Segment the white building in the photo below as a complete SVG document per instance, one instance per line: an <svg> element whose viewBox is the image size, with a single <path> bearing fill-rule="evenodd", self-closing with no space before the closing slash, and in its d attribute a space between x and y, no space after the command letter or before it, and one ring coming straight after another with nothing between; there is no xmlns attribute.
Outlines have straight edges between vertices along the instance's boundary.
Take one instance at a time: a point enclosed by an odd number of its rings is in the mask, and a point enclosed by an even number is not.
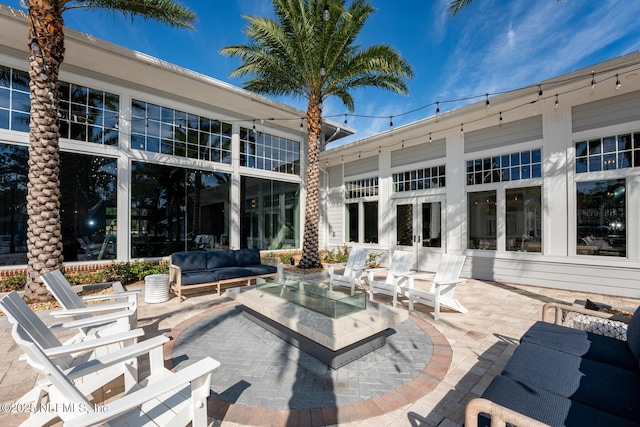
<svg viewBox="0 0 640 427"><path fill-rule="evenodd" d="M416 270L433 270L444 252L467 254L463 275L483 279L640 297L640 53L635 53L494 97L475 103L323 152L322 168L320 248L358 243L384 253L394 249L413 250ZM306 128L300 128L306 113L211 78L71 30L66 30L66 55L61 71L61 195L65 263L86 263L168 256L172 251L222 247L257 247L264 250L301 249L303 213ZM27 21L23 13L0 4L0 273L26 264L25 230L26 152L28 137ZM326 139L338 139L353 132L325 122Z"/></svg>

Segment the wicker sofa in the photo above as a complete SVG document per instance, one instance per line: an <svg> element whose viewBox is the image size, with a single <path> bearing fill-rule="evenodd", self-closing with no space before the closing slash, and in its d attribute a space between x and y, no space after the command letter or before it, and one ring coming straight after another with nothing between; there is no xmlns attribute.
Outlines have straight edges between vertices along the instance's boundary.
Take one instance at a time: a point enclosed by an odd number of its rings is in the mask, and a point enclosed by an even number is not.
<svg viewBox="0 0 640 427"><path fill-rule="evenodd" d="M248 285L257 278L274 276L278 273L276 266L261 264L260 253L258 249L241 249L237 250L223 249L208 251L189 251L173 253L170 258L170 285L172 290L181 302L182 294L185 290L194 290L209 287L215 288L220 296L222 286L242 284Z"/></svg>
<svg viewBox="0 0 640 427"><path fill-rule="evenodd" d="M536 322L522 337L518 346L500 375L496 376L480 398L472 399L466 407L465 426L488 426L491 419L497 422L501 421L516 426L640 426L640 307L631 318L552 303L544 305L542 322Z"/></svg>

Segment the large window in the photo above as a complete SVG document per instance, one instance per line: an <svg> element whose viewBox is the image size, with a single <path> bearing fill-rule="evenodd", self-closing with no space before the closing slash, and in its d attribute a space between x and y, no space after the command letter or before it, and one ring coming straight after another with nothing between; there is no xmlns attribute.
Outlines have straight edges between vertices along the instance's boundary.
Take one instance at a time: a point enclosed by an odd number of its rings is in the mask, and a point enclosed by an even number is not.
<svg viewBox="0 0 640 427"><path fill-rule="evenodd" d="M467 185L473 185L520 180L524 179L539 178L542 176L541 149L533 149L524 151L490 157L481 158L467 161Z"/></svg>
<svg viewBox="0 0 640 427"><path fill-rule="evenodd" d="M116 259L117 205L117 160L113 158L72 153L62 152L60 161L61 219L65 261L107 260Z"/></svg>
<svg viewBox="0 0 640 427"><path fill-rule="evenodd" d="M4 266L8 265L27 264L27 256L26 239L27 233L27 216L26 201L28 174L27 147L4 144L0 144L0 265Z"/></svg>
<svg viewBox="0 0 640 427"><path fill-rule="evenodd" d="M132 131L131 146L135 149L227 164L231 164L231 140L232 128L231 124L137 100L132 100L132 108L131 127Z"/></svg>
<svg viewBox="0 0 640 427"><path fill-rule="evenodd" d="M506 251L512 251L541 252L542 248L541 243L541 187L527 187L525 188L507 189L505 193L506 201Z"/></svg>
<svg viewBox="0 0 640 427"><path fill-rule="evenodd" d="M575 143L576 157L576 173L582 173L621 169L640 166L640 133L630 133L618 135L610 136L582 141Z"/></svg>
<svg viewBox="0 0 640 427"><path fill-rule="evenodd" d="M497 250L497 239L496 228L497 218L496 191L487 191L483 192L478 192L468 193L468 249L478 249Z"/></svg>
<svg viewBox="0 0 640 427"><path fill-rule="evenodd" d="M299 184L242 176L241 181L241 224L240 229L241 247L256 248L263 250L270 249L292 249L300 247L300 240Z"/></svg>
<svg viewBox="0 0 640 427"><path fill-rule="evenodd" d="M626 256L626 187L624 178L598 181L580 182L576 183L577 195L577 255L585 255L615 256L622 257Z"/></svg>
<svg viewBox="0 0 640 427"><path fill-rule="evenodd" d="M346 232L345 241L359 243L378 243L378 201L360 201L362 202L346 203Z"/></svg>
<svg viewBox="0 0 640 427"><path fill-rule="evenodd" d="M274 171L296 175L300 175L300 143L295 141L241 127L240 130L240 165L263 170Z"/></svg>
<svg viewBox="0 0 640 427"><path fill-rule="evenodd" d="M167 256L176 251L221 248L229 246L229 227L230 175L222 173L210 172L138 162L132 163L131 217L131 253L133 258Z"/></svg>

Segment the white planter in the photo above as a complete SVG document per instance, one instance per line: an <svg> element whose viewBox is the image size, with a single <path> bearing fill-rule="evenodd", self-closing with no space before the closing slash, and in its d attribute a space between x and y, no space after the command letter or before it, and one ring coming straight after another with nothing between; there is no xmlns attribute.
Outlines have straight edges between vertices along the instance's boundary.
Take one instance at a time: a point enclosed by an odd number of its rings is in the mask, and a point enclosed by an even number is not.
<svg viewBox="0 0 640 427"><path fill-rule="evenodd" d="M165 274L155 274L153 275L149 275L145 277L145 295L144 299L146 303L159 303L166 302L169 298L169 275Z"/></svg>

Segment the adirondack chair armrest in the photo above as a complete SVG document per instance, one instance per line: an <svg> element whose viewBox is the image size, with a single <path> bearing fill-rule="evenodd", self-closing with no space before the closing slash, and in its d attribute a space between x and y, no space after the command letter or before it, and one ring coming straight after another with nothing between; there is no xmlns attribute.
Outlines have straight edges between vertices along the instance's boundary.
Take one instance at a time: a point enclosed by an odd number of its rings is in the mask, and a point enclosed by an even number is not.
<svg viewBox="0 0 640 427"><path fill-rule="evenodd" d="M446 285L457 284L461 283L465 281L465 279L457 279L455 280L442 280L435 282L434 280L434 285L437 286Z"/></svg>
<svg viewBox="0 0 640 427"><path fill-rule="evenodd" d="M375 273L385 272L389 270L386 268L366 268L365 270L367 273L367 277L369 281L374 281Z"/></svg>
<svg viewBox="0 0 640 427"><path fill-rule="evenodd" d="M74 328L82 328L101 325L114 322L119 319L132 316L134 313L129 310L125 311L121 311L109 313L103 315L74 320L57 325L55 325L55 328L73 329Z"/></svg>
<svg viewBox="0 0 640 427"><path fill-rule="evenodd" d="M347 263L346 262L344 263L337 263L327 264L327 269L328 267L329 274L334 274L334 269L341 267L346 267Z"/></svg>
<svg viewBox="0 0 640 427"><path fill-rule="evenodd" d="M85 301L93 301L114 299L118 299L127 298L129 301L133 298L137 299L137 295L142 292L139 290L134 290L130 291L127 291L115 293L107 294L98 294L82 296L81 298Z"/></svg>
<svg viewBox="0 0 640 427"><path fill-rule="evenodd" d="M114 352L108 354L73 367L64 372L69 379L73 380L98 371L111 366L117 365L131 359L148 354L152 356L151 350L163 346L163 344L169 341L169 338L163 335L160 335L137 343L133 345L125 347L121 350Z"/></svg>
<svg viewBox="0 0 640 427"><path fill-rule="evenodd" d="M74 309L67 309L53 310L50 314L56 318L76 316L86 314L91 314L101 312L117 310L130 309L132 308L131 304L127 302L128 303L108 303L91 305L86 307Z"/></svg>
<svg viewBox="0 0 640 427"><path fill-rule="evenodd" d="M135 329L125 332L119 333L75 343L51 348L44 350L44 353L49 357L53 357L57 356L83 352L107 345L136 339L144 335L144 331L141 329Z"/></svg>
<svg viewBox="0 0 640 427"><path fill-rule="evenodd" d="M210 381L211 372L221 364L214 359L207 357L159 381L153 383L149 386L142 388L119 399L105 405L100 410L82 414L72 419L72 425L79 427L100 424L125 413L130 410L140 406L152 399L157 398L174 390L178 390L192 383L198 383L198 389L195 388L196 384L192 384L192 395L209 395Z"/></svg>

